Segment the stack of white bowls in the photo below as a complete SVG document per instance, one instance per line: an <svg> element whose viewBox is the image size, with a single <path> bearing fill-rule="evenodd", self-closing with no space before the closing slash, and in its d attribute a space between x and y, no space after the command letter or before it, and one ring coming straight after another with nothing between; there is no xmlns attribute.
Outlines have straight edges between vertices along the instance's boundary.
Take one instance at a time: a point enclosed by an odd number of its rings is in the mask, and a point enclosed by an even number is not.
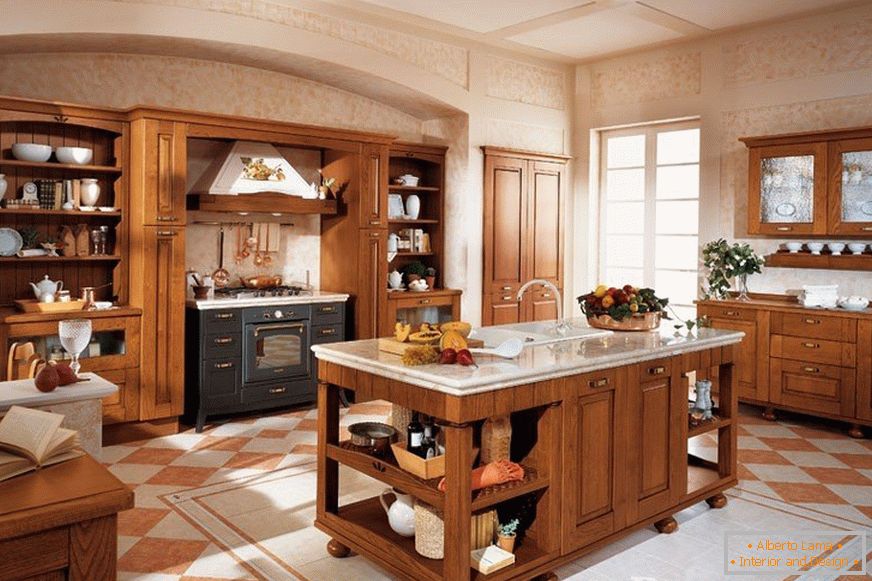
<svg viewBox="0 0 872 581"><path fill-rule="evenodd" d="M807 307L814 307L835 308L839 300L838 291L838 285L803 285L803 292L798 296L803 305Z"/></svg>

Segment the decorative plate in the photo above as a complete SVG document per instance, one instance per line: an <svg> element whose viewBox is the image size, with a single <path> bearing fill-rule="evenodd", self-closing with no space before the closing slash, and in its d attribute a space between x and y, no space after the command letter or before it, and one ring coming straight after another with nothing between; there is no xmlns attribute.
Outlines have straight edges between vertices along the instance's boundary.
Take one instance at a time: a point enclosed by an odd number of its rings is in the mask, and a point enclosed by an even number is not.
<svg viewBox="0 0 872 581"><path fill-rule="evenodd" d="M787 217L795 214L797 208L793 204L785 202L777 206L775 210L778 215Z"/></svg>
<svg viewBox="0 0 872 581"><path fill-rule="evenodd" d="M864 215L872 215L872 201L868 201L864 203L863 203L860 208Z"/></svg>
<svg viewBox="0 0 872 581"><path fill-rule="evenodd" d="M18 231L10 228L0 228L0 256L8 257L16 255L23 248L23 240Z"/></svg>

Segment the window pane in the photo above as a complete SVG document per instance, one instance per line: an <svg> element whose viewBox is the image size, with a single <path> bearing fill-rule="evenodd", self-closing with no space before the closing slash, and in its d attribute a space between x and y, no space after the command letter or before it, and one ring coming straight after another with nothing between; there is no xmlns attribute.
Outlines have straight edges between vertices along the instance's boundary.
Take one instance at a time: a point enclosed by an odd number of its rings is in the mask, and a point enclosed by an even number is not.
<svg viewBox="0 0 872 581"><path fill-rule="evenodd" d="M699 196L699 164L691 164L693 165L667 166L657 168L656 182L657 196L658 199L690 198L695 198Z"/></svg>
<svg viewBox="0 0 872 581"><path fill-rule="evenodd" d="M608 286L621 287L627 284L639 287L643 286L643 273L642 269L619 268L611 267L606 269L606 277L599 282Z"/></svg>
<svg viewBox="0 0 872 581"><path fill-rule="evenodd" d="M685 130L662 132L657 134L657 164L695 163L699 161L699 128Z"/></svg>
<svg viewBox="0 0 872 581"><path fill-rule="evenodd" d="M638 167L644 166L645 162L645 134L620 137L607 138L607 168L615 168Z"/></svg>
<svg viewBox="0 0 872 581"><path fill-rule="evenodd" d="M622 235L609 235L606 240L606 264L610 267L614 266L625 267L642 267L643 263L644 249L642 236Z"/></svg>
<svg viewBox="0 0 872 581"><path fill-rule="evenodd" d="M698 238L694 236L657 236L655 250L655 267L659 269L663 268L693 270L698 270Z"/></svg>
<svg viewBox="0 0 872 581"><path fill-rule="evenodd" d="M644 200L645 178L645 173L644 169L625 169L623 170L609 170L607 173L607 200Z"/></svg>
<svg viewBox="0 0 872 581"><path fill-rule="evenodd" d="M659 297L669 299L670 303L690 305L697 298L698 276L696 272L685 272L661 270L657 270L655 274L655 288Z"/></svg>
<svg viewBox="0 0 872 581"><path fill-rule="evenodd" d="M697 317L697 310L695 305L681 306L676 306L670 305L674 313L670 312L670 314L674 320L670 323L673 325L680 324L684 321L689 320L695 320Z"/></svg>
<svg viewBox="0 0 872 581"><path fill-rule="evenodd" d="M610 234L644 234L644 217L645 203L641 202L611 202L607 204L606 209L607 231Z"/></svg>
<svg viewBox="0 0 872 581"><path fill-rule="evenodd" d="M699 205L698 201L658 201L656 204L656 234L698 234L698 223Z"/></svg>

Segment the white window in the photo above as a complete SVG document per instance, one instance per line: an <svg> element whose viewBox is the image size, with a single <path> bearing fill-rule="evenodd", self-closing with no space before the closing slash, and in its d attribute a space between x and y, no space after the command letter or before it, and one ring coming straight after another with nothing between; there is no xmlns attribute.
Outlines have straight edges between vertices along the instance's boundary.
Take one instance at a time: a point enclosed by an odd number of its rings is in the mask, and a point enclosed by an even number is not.
<svg viewBox="0 0 872 581"><path fill-rule="evenodd" d="M660 297L668 297L677 314L683 318L695 317L693 302L698 296L698 251L700 130L697 122L681 122L605 131L601 132L601 198L599 283L618 287L629 284L654 288Z"/></svg>

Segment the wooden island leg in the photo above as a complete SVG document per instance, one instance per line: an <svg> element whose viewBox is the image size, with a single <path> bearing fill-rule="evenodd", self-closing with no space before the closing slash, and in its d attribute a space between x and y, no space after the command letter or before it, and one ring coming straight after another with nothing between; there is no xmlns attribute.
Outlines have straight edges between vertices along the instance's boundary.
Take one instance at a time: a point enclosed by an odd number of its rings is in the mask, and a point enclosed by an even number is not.
<svg viewBox="0 0 872 581"><path fill-rule="evenodd" d="M444 425L446 465L445 469L446 489L444 509L444 546L443 579L464 580L469 579L471 542L470 534L471 504L472 438L472 426L468 424L454 425Z"/></svg>
<svg viewBox="0 0 872 581"><path fill-rule="evenodd" d="M351 552L349 548L340 542L332 538L327 544L327 550L330 555L335 558L344 558L349 556Z"/></svg>
<svg viewBox="0 0 872 581"><path fill-rule="evenodd" d="M327 444L338 444L339 434L339 403L338 388L327 383L319 382L317 398L318 417L317 466L318 473L317 486L316 515L320 519L327 513L336 513L338 509L338 462L327 457ZM350 550L344 545L332 538L327 545L327 551L332 557L340 558L348 556Z"/></svg>
<svg viewBox="0 0 872 581"><path fill-rule="evenodd" d="M769 421L776 421L777 419L774 408L767 406L762 413L763 418Z"/></svg>
<svg viewBox="0 0 872 581"><path fill-rule="evenodd" d="M725 495L721 493L718 493L706 499L706 503L713 509L721 509L727 505L727 499Z"/></svg>
<svg viewBox="0 0 872 581"><path fill-rule="evenodd" d="M658 532L662 534L672 534L678 530L678 523L674 518L670 516L653 523Z"/></svg>
<svg viewBox="0 0 872 581"><path fill-rule="evenodd" d="M849 429L848 434L851 438L860 439L864 439L864 434L862 428L859 424L851 424Z"/></svg>

